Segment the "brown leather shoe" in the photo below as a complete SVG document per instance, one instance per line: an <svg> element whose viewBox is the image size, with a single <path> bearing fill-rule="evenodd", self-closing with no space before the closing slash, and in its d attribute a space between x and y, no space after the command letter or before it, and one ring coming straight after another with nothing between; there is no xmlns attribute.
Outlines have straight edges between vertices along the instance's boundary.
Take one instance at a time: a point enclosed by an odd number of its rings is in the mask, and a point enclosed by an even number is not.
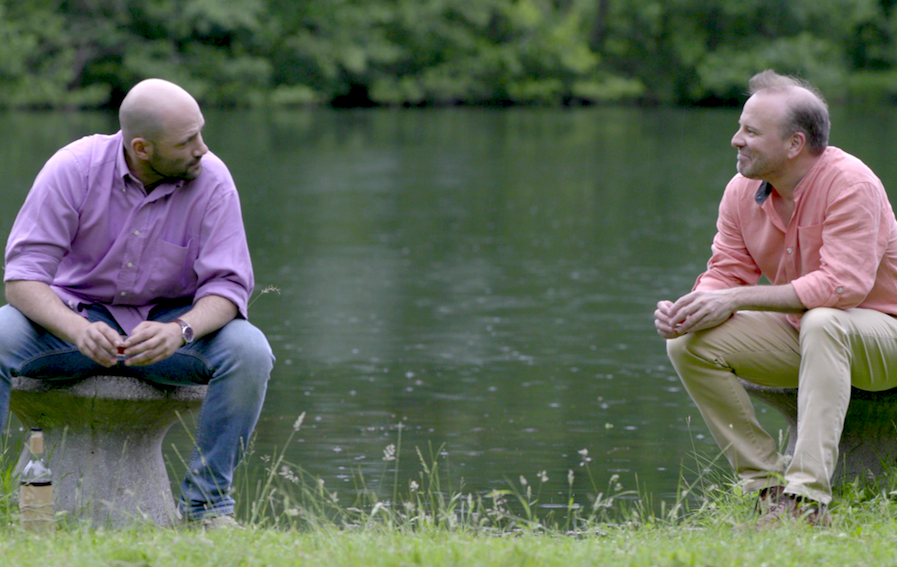
<svg viewBox="0 0 897 567"><path fill-rule="evenodd" d="M767 514L778 506L784 494L784 487L779 485L762 489L759 493L758 499L755 505L755 512L762 516Z"/></svg>
<svg viewBox="0 0 897 567"><path fill-rule="evenodd" d="M754 526L757 530L784 522L803 522L814 526L827 527L831 526L832 521L825 504L790 494L783 494L777 506L759 518Z"/></svg>
<svg viewBox="0 0 897 567"><path fill-rule="evenodd" d="M741 531L756 529L758 520L766 516L775 510L779 505L784 495L784 487L779 485L763 488L759 492L754 507L754 514L758 516L758 519L754 519L735 525L732 530Z"/></svg>

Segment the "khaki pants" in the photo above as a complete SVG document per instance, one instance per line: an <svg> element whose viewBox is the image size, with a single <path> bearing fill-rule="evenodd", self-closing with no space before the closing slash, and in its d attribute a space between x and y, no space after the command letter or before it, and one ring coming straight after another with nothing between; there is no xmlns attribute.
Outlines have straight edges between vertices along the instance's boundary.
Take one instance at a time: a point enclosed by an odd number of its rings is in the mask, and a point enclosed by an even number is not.
<svg viewBox="0 0 897 567"><path fill-rule="evenodd" d="M851 385L863 390L878 391L897 387L897 318L873 310L816 308L803 314L800 333L788 323L783 313L740 311L720 326L669 340L667 350L672 363L689 394L698 407L711 433L749 492L784 482L786 492L828 503L832 498L831 479L838 456L838 446L849 401ZM765 386L798 388L798 417L797 440L793 457L789 463L778 453L774 439L759 425L751 401L737 377Z"/></svg>

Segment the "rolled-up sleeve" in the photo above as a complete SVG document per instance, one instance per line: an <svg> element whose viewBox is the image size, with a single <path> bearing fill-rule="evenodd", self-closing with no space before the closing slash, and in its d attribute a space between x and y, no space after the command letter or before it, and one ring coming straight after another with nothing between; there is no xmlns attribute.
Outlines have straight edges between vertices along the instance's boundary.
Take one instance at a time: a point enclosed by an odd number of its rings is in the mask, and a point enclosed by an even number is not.
<svg viewBox="0 0 897 567"><path fill-rule="evenodd" d="M888 206L881 201L882 190L869 183L856 183L846 187L829 201L825 214L824 222L817 226L800 227L798 235L803 275L791 282L802 303L809 309L817 307L852 308L861 304L875 285L877 272L888 242L888 232L890 228L885 219L886 214L893 214Z"/></svg>

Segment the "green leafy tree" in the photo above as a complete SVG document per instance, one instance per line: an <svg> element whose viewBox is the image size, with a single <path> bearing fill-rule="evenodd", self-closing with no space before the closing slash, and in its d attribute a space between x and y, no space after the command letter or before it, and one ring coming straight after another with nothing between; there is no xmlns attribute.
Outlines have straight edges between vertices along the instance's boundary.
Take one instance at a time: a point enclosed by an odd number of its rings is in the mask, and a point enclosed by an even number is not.
<svg viewBox="0 0 897 567"><path fill-rule="evenodd" d="M164 77L184 85L207 105L238 105L327 103L340 105L513 104L563 104L583 102L626 101L657 104L731 104L740 99L748 76L767 67L799 75L816 83L834 100L894 100L897 96L897 0L476 0L105 0L0 0L0 107L77 107L116 106L132 84L146 77Z"/></svg>
<svg viewBox="0 0 897 567"><path fill-rule="evenodd" d="M604 47L615 67L630 75L644 77L647 83L647 99L657 102L688 103L707 101L731 101L739 97L748 76L767 67L799 75L814 82L834 97L845 96L848 76L865 61L852 60L846 46L851 46L855 55L861 53L867 44L859 33L865 29L874 29L884 20L881 5L874 0L672 0L664 2L653 0L636 0L626 3L613 3L610 14L609 35ZM867 35L873 44L883 42L882 34Z"/></svg>
<svg viewBox="0 0 897 567"><path fill-rule="evenodd" d="M0 5L0 32L3 38L3 48L0 52L0 73L3 77L0 93L0 106L21 106L46 107L96 105L108 97L108 87L79 88L79 69L83 67L83 53L76 42L70 40L73 35L64 16L59 9L60 3L33 3L22 0L7 0Z"/></svg>

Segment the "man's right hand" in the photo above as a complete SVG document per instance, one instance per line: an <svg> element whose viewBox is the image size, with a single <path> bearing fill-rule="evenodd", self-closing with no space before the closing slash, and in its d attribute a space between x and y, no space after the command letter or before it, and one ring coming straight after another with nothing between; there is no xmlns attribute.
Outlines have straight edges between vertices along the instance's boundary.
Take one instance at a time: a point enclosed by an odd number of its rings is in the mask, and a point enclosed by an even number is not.
<svg viewBox="0 0 897 567"><path fill-rule="evenodd" d="M118 360L117 355L119 346L123 346L123 341L117 332L104 322L91 322L76 335L75 343L80 352L95 362L107 368L114 366Z"/></svg>

